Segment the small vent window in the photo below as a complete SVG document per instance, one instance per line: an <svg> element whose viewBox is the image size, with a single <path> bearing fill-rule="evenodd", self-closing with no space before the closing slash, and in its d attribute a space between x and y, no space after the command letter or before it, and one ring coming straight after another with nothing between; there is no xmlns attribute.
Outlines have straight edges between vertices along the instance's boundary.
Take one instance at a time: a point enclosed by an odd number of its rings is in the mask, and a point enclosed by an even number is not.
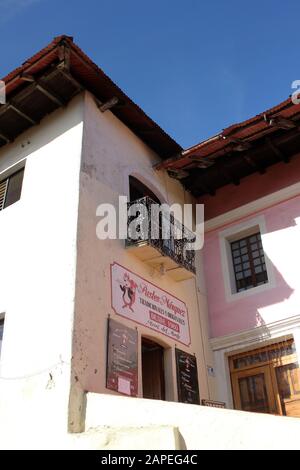
<svg viewBox="0 0 300 470"><path fill-rule="evenodd" d="M0 183L0 209L1 211L4 207L5 202L6 198L8 183L8 177L7 179L1 182Z"/></svg>
<svg viewBox="0 0 300 470"><path fill-rule="evenodd" d="M0 354L1 356L2 343L3 339L4 325L4 317L0 318Z"/></svg>
<svg viewBox="0 0 300 470"><path fill-rule="evenodd" d="M0 182L0 211L12 204L16 202L20 199L21 195L22 186L24 173L24 168L14 173L5 179Z"/></svg>

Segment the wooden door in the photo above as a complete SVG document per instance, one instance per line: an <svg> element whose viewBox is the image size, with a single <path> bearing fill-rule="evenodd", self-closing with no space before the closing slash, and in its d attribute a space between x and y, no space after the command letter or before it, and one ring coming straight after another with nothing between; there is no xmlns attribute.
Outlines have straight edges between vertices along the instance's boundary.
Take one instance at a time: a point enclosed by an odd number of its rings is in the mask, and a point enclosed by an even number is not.
<svg viewBox="0 0 300 470"><path fill-rule="evenodd" d="M282 415L289 416L300 417L300 372L299 368L298 363L294 362L293 363L282 361L283 363L279 365L274 363L273 372L275 380L278 395L277 396Z"/></svg>
<svg viewBox="0 0 300 470"><path fill-rule="evenodd" d="M143 392L143 398L164 400L165 398L164 364L164 351L162 347L156 343L147 339L143 338L142 341L142 370Z"/></svg>
<svg viewBox="0 0 300 470"><path fill-rule="evenodd" d="M234 391L235 408L241 410L255 412L274 414L278 413L275 396L272 383L272 379L270 369L268 366L263 366L242 371L235 373L232 377L233 393Z"/></svg>
<svg viewBox="0 0 300 470"><path fill-rule="evenodd" d="M300 417L300 371L295 346L293 339L287 339L277 343L268 345L254 350L239 353L229 358L229 363L235 407L242 410L264 412L289 416Z"/></svg>

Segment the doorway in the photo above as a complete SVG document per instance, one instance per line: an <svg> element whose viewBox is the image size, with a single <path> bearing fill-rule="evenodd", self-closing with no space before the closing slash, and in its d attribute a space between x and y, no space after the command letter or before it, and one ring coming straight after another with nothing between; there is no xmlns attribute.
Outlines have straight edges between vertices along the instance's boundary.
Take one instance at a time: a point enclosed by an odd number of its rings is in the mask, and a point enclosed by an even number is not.
<svg viewBox="0 0 300 470"><path fill-rule="evenodd" d="M130 201L132 202L138 200L142 198L147 197L151 198L155 203L160 204L161 204L160 200L159 199L149 188L136 178L130 175L129 178L129 189Z"/></svg>
<svg viewBox="0 0 300 470"><path fill-rule="evenodd" d="M274 414L288 416L300 417L300 371L295 350L295 346L292 339L236 355L229 358L230 370L235 409L246 411Z"/></svg>
<svg viewBox="0 0 300 470"><path fill-rule="evenodd" d="M162 400L165 400L165 389L164 366L164 348L153 341L146 338L142 338L142 372L143 394L143 398Z"/></svg>

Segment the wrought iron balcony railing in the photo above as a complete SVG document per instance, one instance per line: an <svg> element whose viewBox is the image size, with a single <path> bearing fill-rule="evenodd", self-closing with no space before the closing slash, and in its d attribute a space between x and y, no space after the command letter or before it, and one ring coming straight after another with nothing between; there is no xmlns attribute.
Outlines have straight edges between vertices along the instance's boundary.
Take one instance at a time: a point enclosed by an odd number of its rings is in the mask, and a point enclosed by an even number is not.
<svg viewBox="0 0 300 470"><path fill-rule="evenodd" d="M154 248L158 253L158 257L168 257L175 262L177 267L183 268L191 273L195 274L195 251L189 248L189 244L195 240L195 235L178 221L174 218L173 214L160 210L160 206L149 197L145 197L138 200L134 201L128 203L128 225L126 247L137 247L146 246Z"/></svg>

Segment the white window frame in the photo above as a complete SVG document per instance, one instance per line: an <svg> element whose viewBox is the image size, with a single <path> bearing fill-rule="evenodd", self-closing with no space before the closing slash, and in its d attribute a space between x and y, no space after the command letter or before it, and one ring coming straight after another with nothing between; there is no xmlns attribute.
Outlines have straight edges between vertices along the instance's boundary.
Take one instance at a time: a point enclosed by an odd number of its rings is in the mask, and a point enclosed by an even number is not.
<svg viewBox="0 0 300 470"><path fill-rule="evenodd" d="M256 233L260 231L262 242L262 247L264 248L264 235L267 233L265 220L264 216L258 216L256 217L236 225L230 227L220 232L219 233L219 238L221 257L222 274L224 283L225 295L227 302L233 301L256 294L275 287L275 275L273 266L266 253L264 250L266 267L268 280L265 284L251 288L237 293L236 283L234 273L231 249L231 243Z"/></svg>

